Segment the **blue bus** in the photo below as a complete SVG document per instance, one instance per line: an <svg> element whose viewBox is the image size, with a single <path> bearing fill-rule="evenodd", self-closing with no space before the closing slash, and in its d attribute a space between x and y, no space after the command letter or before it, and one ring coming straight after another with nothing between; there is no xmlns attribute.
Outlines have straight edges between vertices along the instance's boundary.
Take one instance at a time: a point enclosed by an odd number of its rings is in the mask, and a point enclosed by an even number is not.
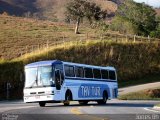
<svg viewBox="0 0 160 120"><path fill-rule="evenodd" d="M62 102L66 106L70 104L70 101L78 101L80 105L84 105L86 104L90 101L95 101L99 104L106 104L106 101L109 99L117 98L118 94L118 89L117 78L116 69L113 67L105 67L90 65L76 63L60 61L61 60L54 60L50 61L44 61L36 62L29 64L25 66L25 84L23 92L24 92L24 103L38 102L41 107L45 107L46 103L54 102L52 103Z"/></svg>

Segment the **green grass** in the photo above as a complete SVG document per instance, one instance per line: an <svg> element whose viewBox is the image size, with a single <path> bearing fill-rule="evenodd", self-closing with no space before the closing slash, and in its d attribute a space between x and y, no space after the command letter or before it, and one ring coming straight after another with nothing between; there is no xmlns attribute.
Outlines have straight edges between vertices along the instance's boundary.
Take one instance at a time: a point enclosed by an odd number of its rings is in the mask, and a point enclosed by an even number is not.
<svg viewBox="0 0 160 120"><path fill-rule="evenodd" d="M158 107L160 107L160 104L155 105Z"/></svg>
<svg viewBox="0 0 160 120"><path fill-rule="evenodd" d="M125 81L126 80L119 82L119 88L131 86L143 84L155 82L159 82L160 80L160 74L158 73L151 73L153 74L144 75L143 77L139 78L137 78Z"/></svg>
<svg viewBox="0 0 160 120"><path fill-rule="evenodd" d="M119 99L124 100L160 100L160 88L155 88L157 89L152 89L140 91L126 94L124 95L119 96Z"/></svg>

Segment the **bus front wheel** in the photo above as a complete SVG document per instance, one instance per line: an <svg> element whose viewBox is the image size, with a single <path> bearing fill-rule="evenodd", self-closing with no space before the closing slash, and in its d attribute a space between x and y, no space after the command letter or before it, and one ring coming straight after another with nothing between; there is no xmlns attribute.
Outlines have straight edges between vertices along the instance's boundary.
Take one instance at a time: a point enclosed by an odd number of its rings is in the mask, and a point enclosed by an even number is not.
<svg viewBox="0 0 160 120"><path fill-rule="evenodd" d="M72 95L70 91L67 91L65 98L65 101L63 102L64 106L68 106L69 105L71 100L72 100Z"/></svg>
<svg viewBox="0 0 160 120"><path fill-rule="evenodd" d="M41 107L45 107L45 104L47 103L43 102L39 102L39 106Z"/></svg>

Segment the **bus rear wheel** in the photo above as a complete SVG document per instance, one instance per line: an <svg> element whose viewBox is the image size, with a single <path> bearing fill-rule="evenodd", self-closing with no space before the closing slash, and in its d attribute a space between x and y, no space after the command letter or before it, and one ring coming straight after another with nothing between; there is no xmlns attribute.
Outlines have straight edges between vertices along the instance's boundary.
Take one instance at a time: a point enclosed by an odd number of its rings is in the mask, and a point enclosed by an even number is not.
<svg viewBox="0 0 160 120"><path fill-rule="evenodd" d="M88 103L88 101L79 101L79 104L82 105L87 105Z"/></svg>
<svg viewBox="0 0 160 120"><path fill-rule="evenodd" d="M106 104L108 97L108 96L106 92L103 92L103 99L102 100L98 100L97 103L102 105Z"/></svg>
<svg viewBox="0 0 160 120"><path fill-rule="evenodd" d="M43 102L39 102L39 106L41 107L45 107L45 104L47 103Z"/></svg>

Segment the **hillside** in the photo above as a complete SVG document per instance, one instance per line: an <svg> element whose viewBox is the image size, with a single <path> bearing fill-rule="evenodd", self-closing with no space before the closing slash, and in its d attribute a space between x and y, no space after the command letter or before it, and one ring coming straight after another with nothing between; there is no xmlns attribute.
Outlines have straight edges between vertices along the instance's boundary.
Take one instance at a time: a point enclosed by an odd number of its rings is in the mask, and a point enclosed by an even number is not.
<svg viewBox="0 0 160 120"><path fill-rule="evenodd" d="M29 11L31 11L33 13L38 11L38 10L35 6L34 4L35 0L25 0L27 1L23 0L0 0L0 13L6 12L11 15L21 16L25 13Z"/></svg>
<svg viewBox="0 0 160 120"><path fill-rule="evenodd" d="M158 9L156 9L157 15L160 16L160 8Z"/></svg>
<svg viewBox="0 0 160 120"><path fill-rule="evenodd" d="M31 17L43 19L46 19L54 21L64 21L64 18L65 6L69 0L0 0L0 14L4 12L6 12L10 15L21 16ZM107 1L101 0L91 0L89 1L93 1L100 5L104 8L108 10L109 13L111 13L115 12L117 6L115 2L112 2L112 0L105 0ZM118 1L120 0L115 0Z"/></svg>
<svg viewBox="0 0 160 120"><path fill-rule="evenodd" d="M25 55L18 59L6 62L4 61L0 61L0 91L2 91L5 85L6 81L11 83L13 87L11 93L14 98L21 98L22 96L24 80L24 65L25 65L32 62L43 60L52 60L56 59L60 60L87 64L103 66L113 66L117 69L118 77L118 82L120 86L125 84L125 86L128 85L132 85L132 83L141 83L141 81L138 81L138 78L142 78L144 83L151 82L159 81L160 77L159 75L160 73L160 55L159 57L160 52L159 48L160 44L156 43L121 43L110 41L105 41L107 40L103 41L97 41L77 42L73 42L69 44L63 44L58 46L50 47L50 48L46 50L36 51L30 54ZM0 99L5 98L5 96L2 97L0 93ZM149 80L149 77L147 76L151 76Z"/></svg>
<svg viewBox="0 0 160 120"><path fill-rule="evenodd" d="M46 20L47 18L47 20L64 22L65 16L64 17L65 10L65 6L69 0L0 0L0 14L4 12L6 12L10 15L21 16L30 17ZM102 6L102 8L108 11L109 16L113 16L117 8L117 4L118 5L124 1L125 0L90 0L88 1L93 1L97 3L98 5ZM159 9L156 9L158 14L159 14Z"/></svg>
<svg viewBox="0 0 160 120"><path fill-rule="evenodd" d="M13 17L4 15L0 15L0 59L10 59L18 57L24 54L35 50L36 49L41 49L42 47L46 47L47 41L49 45L49 46L58 41L63 42L72 39L76 39L83 35L84 32L89 33L93 33L94 31L88 28L83 28L85 27L81 26L80 31L82 31L82 34L78 35L75 35L74 32L74 25L70 24L71 25L64 24L60 24L52 22L46 21L37 20L24 18L18 17Z"/></svg>

